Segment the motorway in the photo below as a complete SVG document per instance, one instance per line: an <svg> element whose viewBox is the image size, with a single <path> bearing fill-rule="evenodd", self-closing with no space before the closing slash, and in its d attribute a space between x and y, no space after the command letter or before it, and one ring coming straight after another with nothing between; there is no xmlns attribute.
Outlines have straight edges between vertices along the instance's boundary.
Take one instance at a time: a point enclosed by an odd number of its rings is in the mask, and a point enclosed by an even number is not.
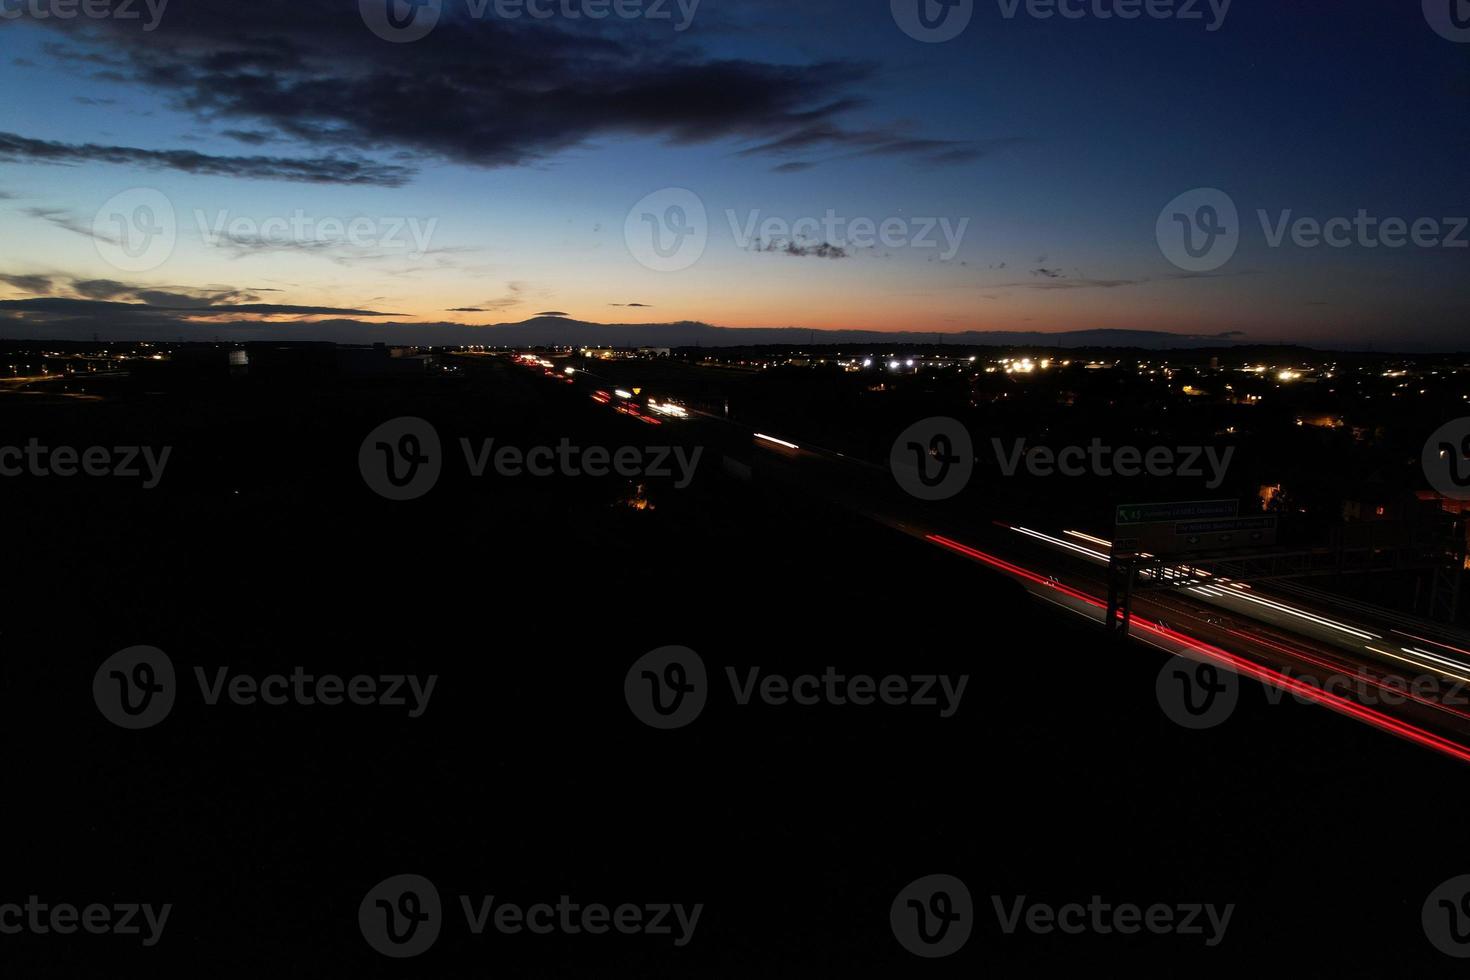
<svg viewBox="0 0 1470 980"><path fill-rule="evenodd" d="M1470 763L1470 638L1454 630L1283 582L1259 585L1199 574L1184 575L1182 582L1135 591L1130 636L1134 642L1195 661L1209 662L1300 701L1309 702L1442 754ZM675 400L647 391L638 396L594 375L573 376L533 361L521 365L561 385L572 379L590 401L647 423L720 431L720 442L730 445L732 426L748 444L750 478L789 492L815 496L1015 580L1040 602L1104 626L1110 543L1100 528L1031 528L980 517L952 507L927 504L901 493L887 467L813 446L781 433L757 432L677 404ZM1117 647L1102 646L1104 656Z"/></svg>

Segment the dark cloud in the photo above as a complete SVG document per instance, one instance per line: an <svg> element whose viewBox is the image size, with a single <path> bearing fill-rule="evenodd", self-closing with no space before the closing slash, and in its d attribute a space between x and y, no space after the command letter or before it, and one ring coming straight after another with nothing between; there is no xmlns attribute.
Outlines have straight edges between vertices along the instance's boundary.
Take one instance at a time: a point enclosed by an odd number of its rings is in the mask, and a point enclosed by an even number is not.
<svg viewBox="0 0 1470 980"><path fill-rule="evenodd" d="M54 289L52 277L40 275L18 275L0 274L0 281L23 292L34 294L49 293Z"/></svg>
<svg viewBox="0 0 1470 980"><path fill-rule="evenodd" d="M806 243L793 241L774 241L757 243L751 247L751 251L783 254L794 257L813 257L829 259L843 259L851 257L851 253L844 247L825 242Z"/></svg>
<svg viewBox="0 0 1470 980"><path fill-rule="evenodd" d="M126 303L98 300L46 297L37 299L0 301L0 310L63 315L71 317L92 316L127 317L132 314L168 314L178 318L203 315L286 315L309 316L385 317L402 316L406 314L339 308L267 304L247 304L160 306L143 303Z"/></svg>
<svg viewBox="0 0 1470 980"><path fill-rule="evenodd" d="M808 170L816 166L814 163L803 161L792 161L773 166L772 171L778 173L792 173Z"/></svg>
<svg viewBox="0 0 1470 980"><path fill-rule="evenodd" d="M633 303L610 303L609 306L629 308L651 308L650 304L639 303L635 302Z"/></svg>
<svg viewBox="0 0 1470 980"><path fill-rule="evenodd" d="M66 143L28 138L0 131L0 160L65 164L97 162L176 170L197 174L284 180L315 183L368 184L393 187L405 184L414 171L406 167L373 162L358 158L332 156L304 159L258 156L212 156L189 150L152 150L130 147Z"/></svg>
<svg viewBox="0 0 1470 980"><path fill-rule="evenodd" d="M483 308L471 307L460 307L458 308L450 308L444 311L447 312L476 313L489 312Z"/></svg>
<svg viewBox="0 0 1470 980"><path fill-rule="evenodd" d="M569 317L570 314L560 311L544 311L533 315L537 317Z"/></svg>
<svg viewBox="0 0 1470 980"><path fill-rule="evenodd" d="M358 309L259 303L258 293L280 290L216 286L199 287L144 285L108 279L81 279L52 275L0 275L0 280L26 292L48 295L28 300L10 300L1 305L4 309L54 315L135 317L141 314L172 316L269 315L385 317L403 315Z"/></svg>
<svg viewBox="0 0 1470 980"><path fill-rule="evenodd" d="M1052 279L1062 278L1063 274L1060 269L1054 268L1040 267L1031 271L1031 275Z"/></svg>
<svg viewBox="0 0 1470 980"><path fill-rule="evenodd" d="M607 25L486 18L472 20L457 5L445 4L443 18L428 36L411 44L387 44L367 29L353 4L318 4L286 0L194 0L170 9L167 30L146 33L118 19L40 22L66 34L67 43L48 46L48 53L92 71L164 92L176 107L208 121L243 121L231 136L270 130L297 141L337 149L414 151L476 166L505 166L533 162L567 148L609 136L653 137L681 145L723 139L757 142L745 154L775 154L822 147L901 155L938 163L980 151L969 144L845 126L837 120L866 101L853 90L876 79L873 66L848 59L789 65L744 58L712 58L687 45L652 44L633 29L612 31ZM353 161L344 172L323 169L336 155L311 162L252 158L207 171L288 178L402 182L402 169ZM175 151L153 163L191 169L209 165ZM89 148L87 155L147 162L120 148Z"/></svg>
<svg viewBox="0 0 1470 980"><path fill-rule="evenodd" d="M124 296L130 296L138 287L133 286L113 280L72 280L71 289L84 298L100 300L113 299Z"/></svg>

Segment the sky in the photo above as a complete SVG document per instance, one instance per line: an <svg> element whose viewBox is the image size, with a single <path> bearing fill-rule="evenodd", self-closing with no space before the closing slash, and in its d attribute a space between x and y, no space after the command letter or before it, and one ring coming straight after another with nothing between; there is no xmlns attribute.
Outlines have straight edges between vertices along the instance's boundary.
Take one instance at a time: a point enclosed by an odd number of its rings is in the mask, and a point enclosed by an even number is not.
<svg viewBox="0 0 1470 980"><path fill-rule="evenodd" d="M164 321L205 336L217 324L342 322L413 324L497 324L552 313L604 324L697 321L726 326L931 332L1133 330L1336 347L1463 349L1470 331L1470 171L1470 5L1463 0L1148 0L415 0L0 0L0 248L0 329L10 336L58 336L104 324ZM1337 223L1330 245L1298 221Z"/></svg>

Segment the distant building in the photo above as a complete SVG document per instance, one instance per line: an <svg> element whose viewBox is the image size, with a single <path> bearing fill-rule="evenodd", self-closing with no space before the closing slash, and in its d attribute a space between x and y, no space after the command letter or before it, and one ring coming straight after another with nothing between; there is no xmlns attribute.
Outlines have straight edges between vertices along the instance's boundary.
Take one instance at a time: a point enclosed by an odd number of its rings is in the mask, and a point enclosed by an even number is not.
<svg viewBox="0 0 1470 980"><path fill-rule="evenodd" d="M336 352L338 370L346 377L387 377L421 375L427 373L433 355L416 353L410 348L396 348L390 351L383 345L376 345L372 348L358 347L339 347Z"/></svg>

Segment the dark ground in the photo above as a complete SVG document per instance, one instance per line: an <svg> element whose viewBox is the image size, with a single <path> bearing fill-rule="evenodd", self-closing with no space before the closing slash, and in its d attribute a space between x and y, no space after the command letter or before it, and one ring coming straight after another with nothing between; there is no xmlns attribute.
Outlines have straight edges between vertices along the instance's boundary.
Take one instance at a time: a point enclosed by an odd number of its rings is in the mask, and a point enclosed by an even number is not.
<svg viewBox="0 0 1470 980"><path fill-rule="evenodd" d="M10 836L0 901L174 903L157 947L119 936L4 936L6 976L103 976L193 971L213 976L621 976L1008 975L1037 967L1109 975L1236 974L1257 966L1284 975L1447 976L1459 966L1425 941L1419 907L1435 885L1470 868L1457 841L1470 793L1463 767L1319 709L1247 696L1226 726L1192 734L1166 720L1153 694L1163 655L1144 646L1119 646L981 568L768 483L725 477L712 450L690 490L651 487L652 512L617 506L622 480L468 480L453 448L444 479L423 500L390 504L369 492L357 471L357 447L369 429L400 414L427 417L446 438L492 436L519 445L660 443L666 436L525 373L496 368L461 382L357 382L302 391L242 383L222 391L61 403L13 396L0 403L0 443L173 445L173 462L156 491L121 480L5 479L5 602L0 698ZM710 667L970 674L970 686L955 718L919 707L735 707L725 690L689 728L657 732L636 720L622 698L623 675L641 654L668 643L693 647ZM103 719L91 697L92 674L110 653L138 643L163 648L179 668L440 675L424 717L382 707L205 707L188 677L173 713L154 729L124 732ZM693 941L683 949L655 936L469 936L457 908L460 893L519 902L705 903ZM1207 949L1201 937L1002 934L990 899L1236 904L1223 944ZM356 924L357 905L374 883L401 872L428 876L445 898L449 920L435 948L415 960L391 961L370 950ZM937 872L962 878L976 900L977 930L963 951L945 960L919 960L899 947L888 927L889 902L908 881Z"/></svg>

